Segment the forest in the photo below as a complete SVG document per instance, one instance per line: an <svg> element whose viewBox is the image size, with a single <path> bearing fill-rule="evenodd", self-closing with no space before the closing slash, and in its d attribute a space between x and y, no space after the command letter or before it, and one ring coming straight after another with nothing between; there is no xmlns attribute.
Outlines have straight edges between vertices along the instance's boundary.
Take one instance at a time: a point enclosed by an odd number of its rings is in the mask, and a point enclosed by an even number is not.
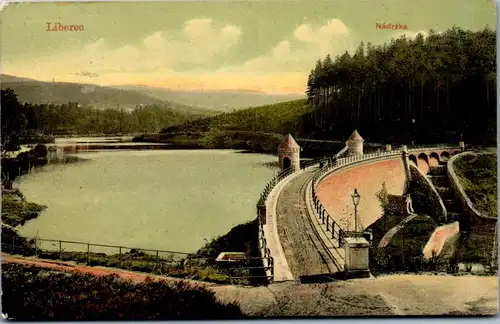
<svg viewBox="0 0 500 324"><path fill-rule="evenodd" d="M1 90L2 116L2 134L16 136L22 139L35 137L41 134L50 135L71 135L76 134L80 135L93 134L121 134L158 132L163 127L180 123L200 116L156 105L137 106L134 110L114 109L99 109L84 107L76 102L58 105L50 104L22 103L15 92L10 89ZM6 138L2 137L2 145Z"/></svg>
<svg viewBox="0 0 500 324"><path fill-rule="evenodd" d="M487 28L474 32L455 27L440 34L431 30L427 38L420 34L414 39L401 37L383 45L360 44L353 56L347 52L334 58L329 55L318 61L308 77L307 86L308 103L315 109L304 116L299 132L303 132L314 138L334 138L350 133L356 127L364 137L372 141L429 143L446 142L456 143L462 137L467 143L496 144L496 32Z"/></svg>

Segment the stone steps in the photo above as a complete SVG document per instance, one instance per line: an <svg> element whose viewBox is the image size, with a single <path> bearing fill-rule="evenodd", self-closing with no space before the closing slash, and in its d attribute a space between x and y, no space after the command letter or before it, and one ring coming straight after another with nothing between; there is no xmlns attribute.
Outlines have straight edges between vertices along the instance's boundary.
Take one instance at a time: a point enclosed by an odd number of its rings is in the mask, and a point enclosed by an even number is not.
<svg viewBox="0 0 500 324"><path fill-rule="evenodd" d="M440 161L440 165L438 166L431 167L427 177L431 182L433 184L442 200L447 211L447 217L448 221L458 221L463 219L463 214L462 207L455 201L453 190L450 185L448 180L447 171L447 164Z"/></svg>
<svg viewBox="0 0 500 324"><path fill-rule="evenodd" d="M433 176L437 176L442 175L446 176L447 172L446 165L441 165L437 166L432 166L430 167L428 175Z"/></svg>

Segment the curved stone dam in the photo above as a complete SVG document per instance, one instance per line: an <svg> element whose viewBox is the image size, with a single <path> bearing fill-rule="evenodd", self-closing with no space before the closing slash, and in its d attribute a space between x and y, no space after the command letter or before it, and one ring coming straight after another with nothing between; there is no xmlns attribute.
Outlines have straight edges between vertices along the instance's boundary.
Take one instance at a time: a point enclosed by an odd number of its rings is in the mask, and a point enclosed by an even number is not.
<svg viewBox="0 0 500 324"><path fill-rule="evenodd" d="M382 184L385 182L388 193L395 195L402 195L404 190L405 178L403 163L401 157L395 157L394 159L375 161L370 163L354 165L346 169L337 171L324 178L319 184L317 188L317 193L321 202L329 214L346 230L354 230L354 207L351 195L356 187L361 197L361 199L358 207L359 219L364 229L373 223L382 216L382 209L378 200L375 194L382 188Z"/></svg>

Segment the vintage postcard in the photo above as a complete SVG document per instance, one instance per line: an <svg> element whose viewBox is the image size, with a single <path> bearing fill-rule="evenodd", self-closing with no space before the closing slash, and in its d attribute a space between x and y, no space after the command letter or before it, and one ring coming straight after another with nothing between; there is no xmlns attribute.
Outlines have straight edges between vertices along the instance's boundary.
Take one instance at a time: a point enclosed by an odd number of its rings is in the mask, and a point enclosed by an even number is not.
<svg viewBox="0 0 500 324"><path fill-rule="evenodd" d="M15 320L105 320L411 316L488 316L498 312L496 3L489 0L268 0L214 1L2 3L0 15L1 100L2 252L1 275L3 319Z"/></svg>

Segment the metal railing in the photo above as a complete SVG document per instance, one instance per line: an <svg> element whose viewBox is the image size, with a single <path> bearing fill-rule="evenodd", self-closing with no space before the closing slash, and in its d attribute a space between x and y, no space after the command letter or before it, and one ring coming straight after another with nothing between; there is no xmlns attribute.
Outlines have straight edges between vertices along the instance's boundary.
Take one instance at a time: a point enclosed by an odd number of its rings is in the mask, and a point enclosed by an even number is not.
<svg viewBox="0 0 500 324"><path fill-rule="evenodd" d="M266 279L269 281L273 281L274 277L274 258L272 257L270 249L267 246L267 242L264 234L263 225L261 221L261 219L258 215L259 231L258 236L259 240L258 245L261 251L263 251L262 257L263 263L263 270L265 271L266 275ZM270 274L268 276L267 273L269 270Z"/></svg>
<svg viewBox="0 0 500 324"><path fill-rule="evenodd" d="M423 149L429 149L440 148L438 149L447 148L458 148L455 145L446 143L442 143L440 144L431 144L413 145L407 145L408 149L418 149L416 150Z"/></svg>
<svg viewBox="0 0 500 324"><path fill-rule="evenodd" d="M98 259L107 258L116 259L116 263L121 266L123 261L129 256L143 256L142 260L146 262L165 262L179 265L188 259L194 259L190 253L161 250L135 248L123 246L89 243L76 241L36 238L31 238L19 237L13 236L11 245L3 241L2 246L3 252L10 251L11 254L18 254L50 259L64 259L80 261L90 264Z"/></svg>
<svg viewBox="0 0 500 324"><path fill-rule="evenodd" d="M302 162L301 165L301 169L303 170L314 165L318 164L322 167L324 164L328 164L337 159L341 156L349 149L346 145L342 150L335 154L329 155L314 159Z"/></svg>
<svg viewBox="0 0 500 324"><path fill-rule="evenodd" d="M277 184L290 175L294 172L294 168L288 168L288 169L277 172L275 176L269 181L264 189L260 195L260 198L259 203L265 203L270 193L274 188Z"/></svg>
<svg viewBox="0 0 500 324"><path fill-rule="evenodd" d="M27 238L14 236L11 242L2 241L2 252L50 260L79 262L91 266L103 266L119 268L182 278L189 278L196 274L197 270L206 270L219 275L225 275L228 281L247 279L268 279L268 275L262 274L270 266L262 263L269 263L269 257L246 257L229 262L220 262L215 257L203 256L182 252L137 248L115 245L98 244L74 241L37 238Z"/></svg>

